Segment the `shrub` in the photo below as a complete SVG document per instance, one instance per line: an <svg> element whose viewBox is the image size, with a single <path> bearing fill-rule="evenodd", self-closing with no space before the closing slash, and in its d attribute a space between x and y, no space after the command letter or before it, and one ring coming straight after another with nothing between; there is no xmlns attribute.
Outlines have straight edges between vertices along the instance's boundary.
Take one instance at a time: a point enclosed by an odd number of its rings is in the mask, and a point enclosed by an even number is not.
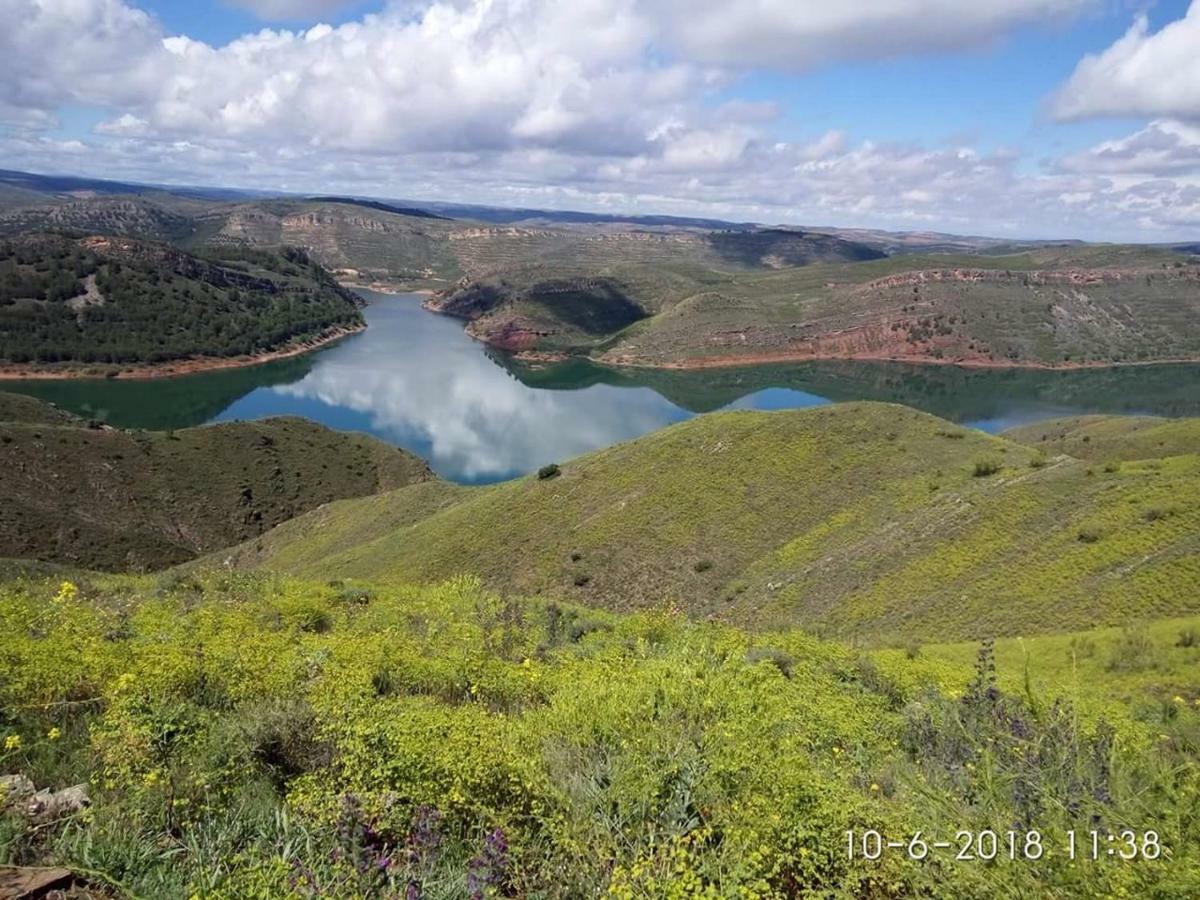
<svg viewBox="0 0 1200 900"><path fill-rule="evenodd" d="M1164 506L1155 506L1147 509L1143 512L1142 517L1145 522L1151 523L1165 519L1177 514L1178 510L1176 507Z"/></svg>
<svg viewBox="0 0 1200 900"><path fill-rule="evenodd" d="M374 597L374 592L368 588L353 586L347 586L339 589L335 596L338 601L342 603L354 605L364 605L370 602Z"/></svg>
<svg viewBox="0 0 1200 900"><path fill-rule="evenodd" d="M1189 627L1180 631L1176 644L1176 646L1183 648L1191 648L1200 645L1200 632L1194 627Z"/></svg>
<svg viewBox="0 0 1200 900"><path fill-rule="evenodd" d="M1070 653L1073 658L1078 659L1084 659L1094 657L1096 650L1096 646L1094 641L1089 637L1083 635L1071 638L1070 647Z"/></svg>
<svg viewBox="0 0 1200 900"><path fill-rule="evenodd" d="M555 463L542 466L537 473L538 480L547 480L558 476L561 471L560 466Z"/></svg>
<svg viewBox="0 0 1200 900"><path fill-rule="evenodd" d="M1110 651L1107 667L1110 671L1133 671L1157 668L1159 660L1157 651L1149 634L1143 627L1128 627L1123 629Z"/></svg>
<svg viewBox="0 0 1200 900"><path fill-rule="evenodd" d="M973 477L987 477L997 473L1002 470L1002 464L997 460L989 458L975 461L973 469Z"/></svg>
<svg viewBox="0 0 1200 900"><path fill-rule="evenodd" d="M713 562L707 559L703 559L696 562L693 566L694 571L697 573L703 573L713 568Z"/></svg>
<svg viewBox="0 0 1200 900"><path fill-rule="evenodd" d="M1098 527L1088 526L1080 529L1077 535L1078 542L1089 544L1093 544L1099 542L1103 536L1101 531Z"/></svg>
<svg viewBox="0 0 1200 900"><path fill-rule="evenodd" d="M578 573L574 576L573 581L574 585L578 587L586 586L591 580L591 576L585 573Z"/></svg>
<svg viewBox="0 0 1200 900"><path fill-rule="evenodd" d="M794 658L787 653L776 648L764 647L750 648L746 655L746 660L749 665L755 665L762 662L767 662L775 666L786 678L790 678L795 664Z"/></svg>

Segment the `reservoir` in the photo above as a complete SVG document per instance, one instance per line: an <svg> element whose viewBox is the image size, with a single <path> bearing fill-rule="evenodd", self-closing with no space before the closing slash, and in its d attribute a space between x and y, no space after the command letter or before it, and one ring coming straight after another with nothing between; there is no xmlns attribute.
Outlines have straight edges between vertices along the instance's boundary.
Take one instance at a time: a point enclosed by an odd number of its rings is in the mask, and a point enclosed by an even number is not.
<svg viewBox="0 0 1200 900"><path fill-rule="evenodd" d="M175 429L207 423L279 415L303 416L336 429L363 431L423 456L442 477L465 483L494 482L530 472L543 465L627 440L700 413L721 409L781 409L855 400L896 401L990 433L1054 416L1094 413L1200 416L1200 365L1171 365L1061 371L1018 369L972 369L879 362L822 362L701 370L613 370L582 360L535 366L521 364L470 339L459 321L423 311L418 295L386 295L365 291L367 330L314 353L257 366L151 380L84 379L4 382L0 389L32 394L73 412L120 427Z"/></svg>

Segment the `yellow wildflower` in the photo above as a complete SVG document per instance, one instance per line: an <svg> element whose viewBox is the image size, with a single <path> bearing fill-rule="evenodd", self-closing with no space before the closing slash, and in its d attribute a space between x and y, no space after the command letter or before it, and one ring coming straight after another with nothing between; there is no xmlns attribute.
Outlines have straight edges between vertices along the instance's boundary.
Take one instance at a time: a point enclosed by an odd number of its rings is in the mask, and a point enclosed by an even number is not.
<svg viewBox="0 0 1200 900"><path fill-rule="evenodd" d="M50 729L47 734L48 740L53 741L58 740L61 736L61 730L56 726Z"/></svg>
<svg viewBox="0 0 1200 900"><path fill-rule="evenodd" d="M1173 696L1173 702L1179 704L1183 704L1187 701L1180 695Z"/></svg>
<svg viewBox="0 0 1200 900"><path fill-rule="evenodd" d="M21 737L17 734L13 734L5 737L4 748L7 751L12 751L19 750L22 744Z"/></svg>
<svg viewBox="0 0 1200 900"><path fill-rule="evenodd" d="M877 792L880 791L880 786L876 783L872 783L870 786L870 790L873 792Z"/></svg>
<svg viewBox="0 0 1200 900"><path fill-rule="evenodd" d="M76 585L69 581L63 581L60 586L57 594L54 599L55 602L65 602L74 600L78 593L78 589Z"/></svg>

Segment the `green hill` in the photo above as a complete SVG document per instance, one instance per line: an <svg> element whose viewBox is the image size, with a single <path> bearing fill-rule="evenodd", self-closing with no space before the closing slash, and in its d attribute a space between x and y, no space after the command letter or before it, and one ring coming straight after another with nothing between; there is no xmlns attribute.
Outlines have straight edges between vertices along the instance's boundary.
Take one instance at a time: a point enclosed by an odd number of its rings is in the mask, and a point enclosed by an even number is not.
<svg viewBox="0 0 1200 900"><path fill-rule="evenodd" d="M608 614L554 602L498 598L467 578L424 589L316 583L224 573L208 577L32 579L0 584L0 744L4 768L39 788L90 784L91 808L49 823L29 820L14 806L0 816L0 860L71 867L119 895L355 898L381 896L662 897L1000 897L1187 896L1200 878L1198 648L1175 638L1200 623L1196 618L1145 631L1134 656L1127 635L1098 632L997 647L966 646L868 654L792 631L755 634L670 613ZM1092 828L1128 853L1120 831L1131 828L1136 861L1089 857ZM905 848L876 855L868 830ZM1075 860L1066 853L1069 829L1081 836Z"/></svg>
<svg viewBox="0 0 1200 900"><path fill-rule="evenodd" d="M0 423L19 423L65 425L80 425L84 423L78 417L49 403L21 394L0 391Z"/></svg>
<svg viewBox="0 0 1200 900"><path fill-rule="evenodd" d="M329 274L300 251L287 250L276 253L227 249L220 258L198 258L167 245L126 238L96 237L77 239L54 235L31 235L0 241L0 364L30 368L97 366L151 365L201 358L232 358L281 350L363 327L358 297L335 283Z"/></svg>
<svg viewBox="0 0 1200 900"><path fill-rule="evenodd" d="M505 593L559 597L614 610L674 604L691 614L763 627L794 625L826 633L889 641L1026 634L1198 611L1195 587L1200 581L1200 456L1190 455L1103 467L1064 456L1050 458L1028 446L959 427L901 406L852 403L797 411L711 414L562 464L560 476L450 492L404 489L387 495L329 505L225 554L223 561L311 576L425 582L470 572Z"/></svg>
<svg viewBox="0 0 1200 900"><path fill-rule="evenodd" d="M0 556L38 559L108 570L158 569L251 538L287 519L336 499L385 491L434 477L421 460L365 435L335 432L301 419L280 418L254 422L236 422L170 432L139 432L53 423L27 415L22 422L0 422L0 445L5 463L0 468ZM7 395L0 395L0 411L8 407Z"/></svg>
<svg viewBox="0 0 1200 900"><path fill-rule="evenodd" d="M1081 416L1044 421L1008 430L1005 435L1013 440L1040 448L1049 453L1064 453L1078 458L1098 460L1132 460L1200 453L1200 419L1168 419L1145 416Z"/></svg>

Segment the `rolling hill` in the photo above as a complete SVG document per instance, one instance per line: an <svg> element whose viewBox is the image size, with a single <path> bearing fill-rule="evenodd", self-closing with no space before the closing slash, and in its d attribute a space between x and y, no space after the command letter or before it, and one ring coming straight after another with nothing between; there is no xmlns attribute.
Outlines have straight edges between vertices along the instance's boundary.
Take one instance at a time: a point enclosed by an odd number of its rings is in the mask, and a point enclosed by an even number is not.
<svg viewBox="0 0 1200 900"><path fill-rule="evenodd" d="M468 571L504 593L568 598L597 607L628 609L676 605L692 616L717 618L761 628L796 625L820 633L881 641L1025 634L1195 612L1200 572L1200 454L1179 455L1103 467L952 425L929 415L889 404L850 403L799 411L714 413L562 464L558 477L531 477L484 488L412 487L380 496L328 505L210 560L218 564L318 576L429 583Z"/></svg>
<svg viewBox="0 0 1200 900"><path fill-rule="evenodd" d="M364 435L336 432L298 418L228 423L169 432L135 432L88 425L49 406L26 398L0 393L0 449L5 463L0 469L0 556L35 559L107 570L159 569L250 538L289 518L333 500L387 491L433 478L427 466L416 457Z"/></svg>

